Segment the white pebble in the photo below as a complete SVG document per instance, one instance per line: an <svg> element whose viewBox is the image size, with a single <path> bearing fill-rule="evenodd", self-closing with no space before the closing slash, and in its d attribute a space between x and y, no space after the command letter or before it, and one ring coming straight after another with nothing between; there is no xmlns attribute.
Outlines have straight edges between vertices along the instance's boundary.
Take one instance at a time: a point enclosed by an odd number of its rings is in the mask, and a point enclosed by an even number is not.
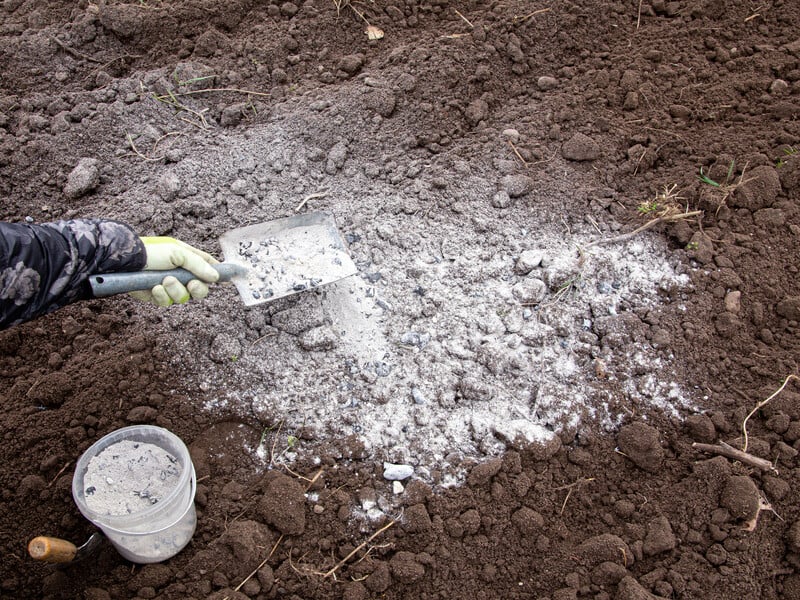
<svg viewBox="0 0 800 600"><path fill-rule="evenodd" d="M384 462L384 471L383 475L385 479L392 481L400 481L408 478L412 476L414 471L413 467L409 465L396 464Z"/></svg>

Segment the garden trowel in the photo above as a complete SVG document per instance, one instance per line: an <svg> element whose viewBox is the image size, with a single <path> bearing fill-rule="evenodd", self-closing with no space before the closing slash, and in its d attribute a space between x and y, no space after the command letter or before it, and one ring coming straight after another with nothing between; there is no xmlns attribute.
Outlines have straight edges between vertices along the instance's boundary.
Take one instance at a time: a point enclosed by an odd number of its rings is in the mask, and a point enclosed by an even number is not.
<svg viewBox="0 0 800 600"><path fill-rule="evenodd" d="M332 215L322 212L314 212L247 226L226 232L219 240L225 261L212 266L220 273L220 280L234 283L245 305L252 306L293 294L318 288L354 274L358 271L349 254ZM197 277L182 268L168 271L146 271L111 273L91 276L89 281L95 297L104 297L127 292L151 289L170 274L185 284Z"/></svg>
<svg viewBox="0 0 800 600"><path fill-rule="evenodd" d="M29 554L33 559L45 562L63 564L70 563L74 564L82 561L94 554L103 541L103 535L95 531L83 545L77 546L71 542L63 539L45 536L39 536L31 540L28 545Z"/></svg>

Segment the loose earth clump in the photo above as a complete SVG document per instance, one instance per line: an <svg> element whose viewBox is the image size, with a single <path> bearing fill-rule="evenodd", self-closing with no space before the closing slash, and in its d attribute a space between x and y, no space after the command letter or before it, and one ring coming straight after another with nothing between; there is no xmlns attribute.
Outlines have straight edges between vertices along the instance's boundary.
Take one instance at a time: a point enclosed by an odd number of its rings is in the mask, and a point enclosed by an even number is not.
<svg viewBox="0 0 800 600"><path fill-rule="evenodd" d="M83 303L0 334L0 552L0 595L18 598L552 598L792 598L800 596L800 498L795 480L800 439L798 244L800 232L800 15L790 1L775 0L762 6L706 0L483 4L288 2L48 2L8 0L0 7L0 186L4 220L41 222L87 215L120 219L144 234L174 236L221 257L217 239L229 229L320 209L334 215L359 274L339 283L246 309L231 286L217 286L205 301L161 311L125 297ZM72 473L78 456L102 435L136 422L165 426L188 443L197 475L198 529L185 550L165 563L132 567L107 545L94 558L62 570L33 562L24 552L30 537L52 534L82 544L93 530L71 501Z"/></svg>

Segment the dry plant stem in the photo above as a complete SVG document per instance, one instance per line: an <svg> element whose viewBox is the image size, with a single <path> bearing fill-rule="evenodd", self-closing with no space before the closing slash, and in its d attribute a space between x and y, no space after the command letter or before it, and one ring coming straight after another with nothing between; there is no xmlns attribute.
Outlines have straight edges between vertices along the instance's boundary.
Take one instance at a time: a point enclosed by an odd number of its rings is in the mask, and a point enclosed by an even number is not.
<svg viewBox="0 0 800 600"><path fill-rule="evenodd" d="M518 21L525 21L530 18L539 14L541 14L546 13L551 11L551 8L545 8L543 9L539 9L528 14L523 17L519 18Z"/></svg>
<svg viewBox="0 0 800 600"><path fill-rule="evenodd" d="M454 11L461 19L465 21L470 28L474 29L474 25L460 12L458 10L454 9Z"/></svg>
<svg viewBox="0 0 800 600"><path fill-rule="evenodd" d="M748 442L747 423L751 416L759 410L780 393L786 386L790 380L799 378L796 375L792 374L787 376L782 385L773 393L767 398L756 405L748 414L743 421L742 426L743 438L744 436L743 452L747 452Z"/></svg>
<svg viewBox="0 0 800 600"><path fill-rule="evenodd" d="M52 486L65 470L70 466L71 462L67 462L58 472L55 476L47 486L48 488Z"/></svg>
<svg viewBox="0 0 800 600"><path fill-rule="evenodd" d="M286 534L281 534L267 557L233 590L237 592L263 567L272 556L284 538ZM224 600L228 600L229 597L226 596Z"/></svg>
<svg viewBox="0 0 800 600"><path fill-rule="evenodd" d="M309 200L327 197L329 193L328 191L321 191L323 192L312 193L307 196L299 203L295 209L295 212L299 212L306 204Z"/></svg>
<svg viewBox="0 0 800 600"><path fill-rule="evenodd" d="M366 18L363 13L362 13L353 6L351 6L353 5L348 3L347 6L354 12L369 26L370 24L368 20Z"/></svg>
<svg viewBox="0 0 800 600"><path fill-rule="evenodd" d="M631 232L608 238L592 241L584 248L588 248L597 245L625 241L635 236L644 231L664 222L669 222L701 215L703 211L693 211L674 215L669 215L655 218L641 226Z"/></svg>
<svg viewBox="0 0 800 600"><path fill-rule="evenodd" d="M308 482L308 484L305 491L306 491L307 493L317 480L322 474L324 469L320 469L314 476L312 479L308 480L305 478Z"/></svg>
<svg viewBox="0 0 800 600"><path fill-rule="evenodd" d="M511 140L508 141L508 142L516 156L517 156L524 166L528 166L528 164L525 160L521 155Z"/></svg>
<svg viewBox="0 0 800 600"><path fill-rule="evenodd" d="M764 471L771 471L777 473L777 469L770 462L737 449L724 442L720 442L720 445L715 445L695 442L691 446L700 451L721 456L742 462L742 463Z"/></svg>
<svg viewBox="0 0 800 600"><path fill-rule="evenodd" d="M639 0L638 8L637 19L636 29L638 30L640 26L641 21L641 17L643 0Z"/></svg>
<svg viewBox="0 0 800 600"><path fill-rule="evenodd" d="M89 61L89 62L100 63L101 61L92 57L82 53L69 46L54 36L49 37L62 49L73 57Z"/></svg>
<svg viewBox="0 0 800 600"><path fill-rule="evenodd" d="M244 89L234 88L205 88L207 89L194 90L190 90L182 92L174 92L174 96L186 96L204 93L219 92L229 92L253 95L258 96L269 97L271 94Z"/></svg>
<svg viewBox="0 0 800 600"><path fill-rule="evenodd" d="M591 482L595 480L595 478L583 478L570 484L554 488L550 491L557 491L567 489L568 491L566 496L562 504L561 509L559 514L563 514L564 510L573 490L578 487L585 483Z"/></svg>
<svg viewBox="0 0 800 600"><path fill-rule="evenodd" d="M277 332L273 332L264 335L253 341L250 347L252 348L254 345L263 340L268 338L277 336L278 334Z"/></svg>
<svg viewBox="0 0 800 600"><path fill-rule="evenodd" d="M134 153L142 159L146 161L155 161L159 160L164 157L158 158L152 158L147 156L140 152L136 146L130 133L126 133L126 138L130 146Z"/></svg>
<svg viewBox="0 0 800 600"><path fill-rule="evenodd" d="M387 530L395 524L396 520L393 519L388 523L374 533L366 540L359 545L331 569L323 575L324 579L332 575L340 568L351 558L367 545L375 538L382 533Z"/></svg>

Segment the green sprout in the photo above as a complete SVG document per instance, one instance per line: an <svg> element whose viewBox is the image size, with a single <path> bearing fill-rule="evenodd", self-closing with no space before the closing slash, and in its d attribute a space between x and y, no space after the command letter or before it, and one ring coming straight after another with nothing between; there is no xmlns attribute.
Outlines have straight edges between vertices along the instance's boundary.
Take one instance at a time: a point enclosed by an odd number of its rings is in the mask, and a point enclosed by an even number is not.
<svg viewBox="0 0 800 600"><path fill-rule="evenodd" d="M650 201L645 201L639 204L637 211L642 215L647 215L655 213L660 210L660 206L657 200Z"/></svg>
<svg viewBox="0 0 800 600"><path fill-rule="evenodd" d="M697 250L699 246L698 242L688 242L686 245L686 250L689 251L693 251Z"/></svg>
<svg viewBox="0 0 800 600"><path fill-rule="evenodd" d="M790 146L782 150L785 156L778 159L776 164L776 168L780 168L784 166L787 158L798 154L798 149L793 147L794 146Z"/></svg>
<svg viewBox="0 0 800 600"><path fill-rule="evenodd" d="M725 181L722 183L716 181L710 178L707 174L703 172L703 166L700 167L700 174L698 177L702 182L713 187L721 188L725 185L729 184L733 179L733 174L735 166L735 160L731 160L726 174Z"/></svg>

